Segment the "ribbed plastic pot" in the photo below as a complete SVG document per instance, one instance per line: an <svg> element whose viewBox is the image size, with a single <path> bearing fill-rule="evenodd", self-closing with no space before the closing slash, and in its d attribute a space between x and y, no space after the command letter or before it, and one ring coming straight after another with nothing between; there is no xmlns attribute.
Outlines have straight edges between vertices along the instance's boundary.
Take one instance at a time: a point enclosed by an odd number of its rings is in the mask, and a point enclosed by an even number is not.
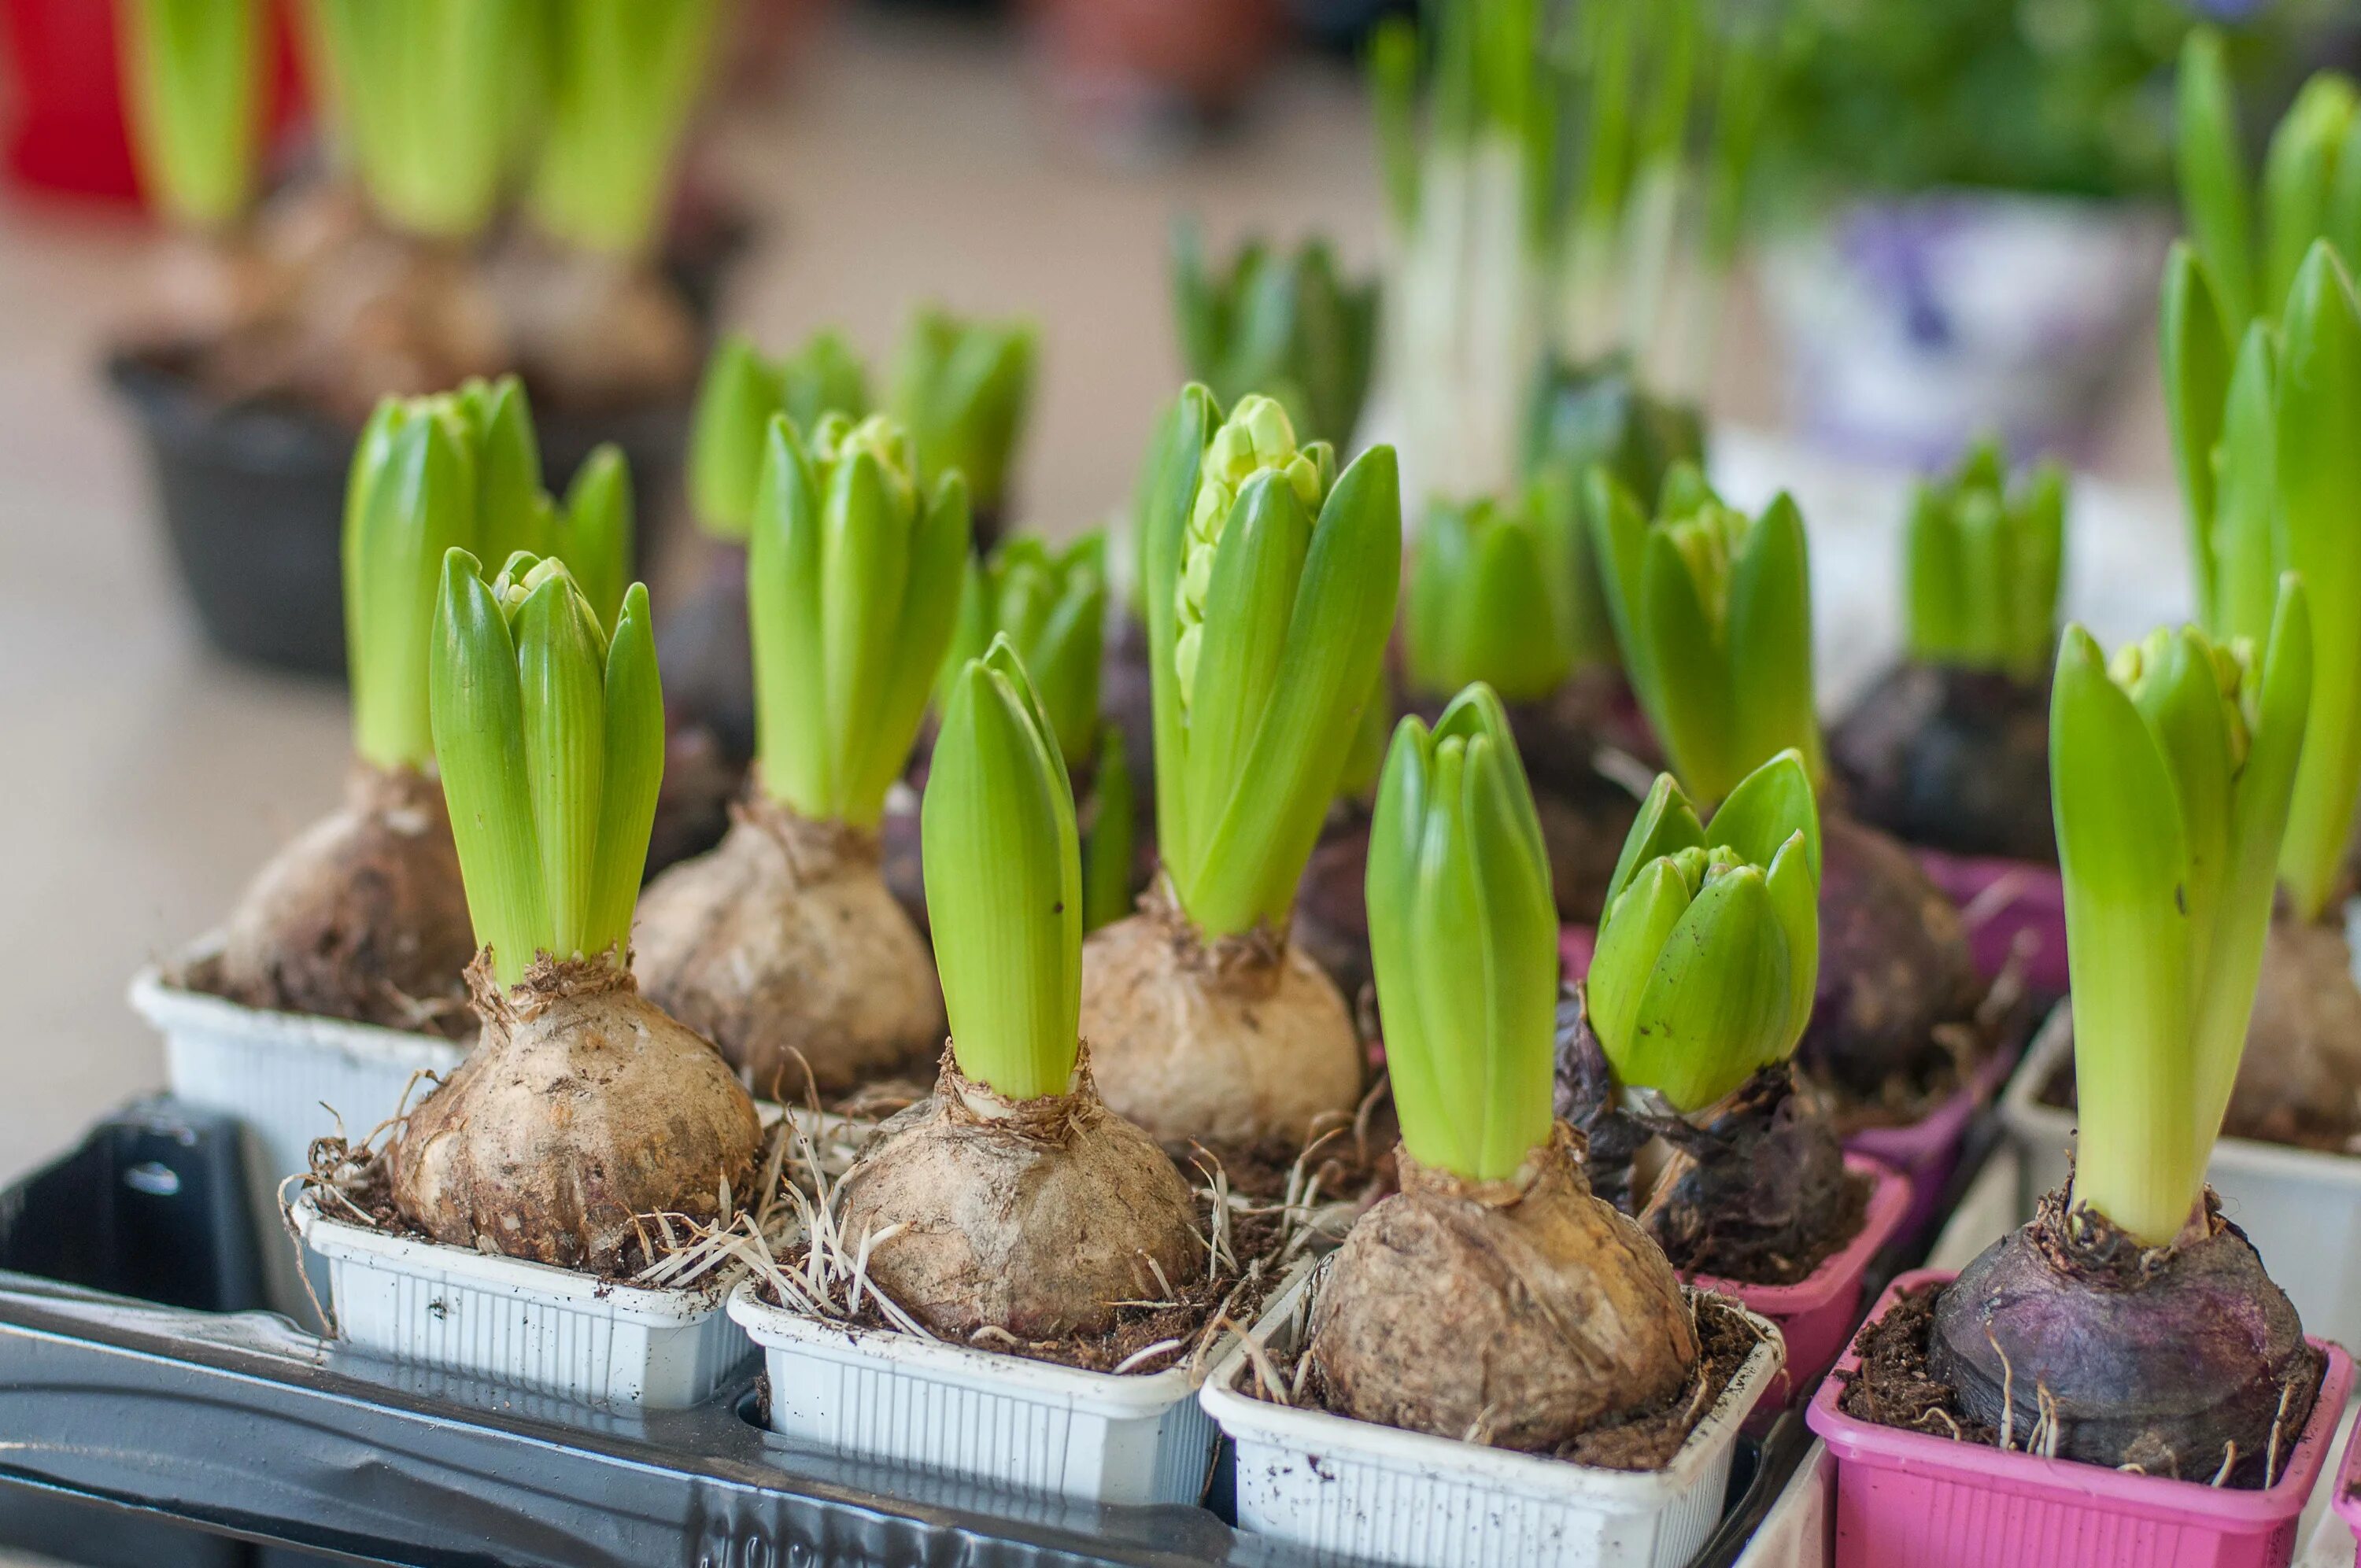
<svg viewBox="0 0 2361 1568"><path fill-rule="evenodd" d="M1961 910L1977 969L1986 981L1995 980L2021 948L2021 973L2026 985L2037 995L2057 996L2069 990L2062 878L2055 866L1994 858L1960 856L1921 847L1914 851L1929 879Z"/></svg>
<svg viewBox="0 0 2361 1568"><path fill-rule="evenodd" d="M1414 1432L1257 1399L1237 1390L1248 1361L1241 1345L1217 1362L1199 1398L1235 1446L1238 1528L1297 1544L1323 1555L1419 1568L1671 1568L1687 1562L1711 1534L1722 1511L1734 1446L1744 1419L1768 1389L1783 1361L1782 1343L1769 1322L1757 1318L1762 1341L1670 1463L1655 1473L1615 1471ZM1290 1351L1303 1331L1319 1276L1312 1274L1278 1296L1253 1332L1259 1342Z"/></svg>
<svg viewBox="0 0 2361 1568"><path fill-rule="evenodd" d="M263 1246L266 1290L273 1309L308 1324L313 1317L292 1250L276 1242L283 1234L277 1194L285 1179L309 1169L310 1143L336 1130L338 1117L355 1142L398 1112L407 1091L413 1104L433 1088L419 1073L446 1076L465 1058L467 1047L441 1037L321 1017L253 1008L169 982L161 967L148 966L133 978L129 1004L164 1036L167 1077L171 1094L186 1103L236 1116L244 1125L243 1152L248 1199ZM219 950L217 937L197 944L181 964L200 962Z"/></svg>
<svg viewBox="0 0 2361 1568"><path fill-rule="evenodd" d="M1119 1375L1082 1370L884 1329L853 1328L817 1320L763 1299L757 1280L747 1279L730 1295L728 1314L763 1349L769 1390L769 1425L781 1435L837 1452L967 1475L996 1485L1112 1505L1196 1504L1207 1484L1219 1434L1195 1398L1198 1377L1185 1364L1158 1372Z"/></svg>
<svg viewBox="0 0 2361 1568"><path fill-rule="evenodd" d="M294 1220L307 1245L324 1258L334 1285L337 1337L358 1351L403 1365L461 1372L584 1403L617 1408L686 1409L708 1398L752 1354L752 1347L723 1309L736 1270L692 1288L650 1289L611 1283L594 1275L391 1234L324 1216L308 1194L294 1205Z"/></svg>
<svg viewBox="0 0 2361 1568"><path fill-rule="evenodd" d="M1864 1156L1848 1154L1847 1169L1874 1180L1861 1230L1844 1248L1824 1260L1804 1280L1789 1286L1762 1286L1705 1275L1690 1277L1695 1287L1736 1298L1750 1310L1777 1325L1785 1340L1785 1363L1765 1398L1765 1408L1784 1405L1795 1391L1811 1389L1841 1353L1860 1318L1865 1272L1872 1257L1896 1233L1912 1203L1910 1179Z"/></svg>
<svg viewBox="0 0 2361 1568"><path fill-rule="evenodd" d="M2226 1135L2216 1142L2207 1174L2228 1218L2241 1227L2312 1332L2344 1343L2361 1343L2361 1158ZM2004 1123L2023 1153L2020 1217L2029 1216L2038 1196L2065 1183L2075 1125L2073 1113L2041 1102L2042 1091L2072 1056L2070 1009L2061 1003L2040 1029L2001 1102Z"/></svg>
<svg viewBox="0 0 2361 1568"><path fill-rule="evenodd" d="M2343 1348L2314 1337L2329 1362L2314 1409L2277 1484L2265 1490L2235 1490L2016 1453L1890 1428L1847 1416L1837 1407L1842 1387L1835 1376L1824 1381L1807 1409L1807 1421L1838 1461L1834 1568L2283 1568L2290 1560L2303 1508L2323 1470L2354 1373ZM1953 1278L1949 1271L1920 1270L1901 1276L1881 1297L1871 1320L1883 1316L1902 1291ZM1839 1371L1859 1365L1849 1350Z"/></svg>

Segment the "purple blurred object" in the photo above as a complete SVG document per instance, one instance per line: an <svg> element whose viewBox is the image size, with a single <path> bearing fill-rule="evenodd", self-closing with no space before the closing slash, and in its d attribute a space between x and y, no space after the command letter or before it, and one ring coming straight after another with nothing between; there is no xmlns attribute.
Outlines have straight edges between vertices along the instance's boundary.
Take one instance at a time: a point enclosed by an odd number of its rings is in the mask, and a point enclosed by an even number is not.
<svg viewBox="0 0 2361 1568"><path fill-rule="evenodd" d="M2006 192L1958 190L1853 205L1772 247L1765 274L1768 302L1784 344L1793 414L1812 439L1847 455L1919 466L1947 465L1972 440L1997 433L2013 452L2074 450L2105 408L2104 389L2154 321L2155 281L2172 227L2168 215L2146 206Z"/></svg>
<svg viewBox="0 0 2361 1568"><path fill-rule="evenodd" d="M2055 867L2001 859L1960 856L1922 847L1915 851L1928 878L1960 908L1979 972L1988 981L1996 979L2015 954L2026 986L2038 997L2058 997L2070 990L2062 880Z"/></svg>

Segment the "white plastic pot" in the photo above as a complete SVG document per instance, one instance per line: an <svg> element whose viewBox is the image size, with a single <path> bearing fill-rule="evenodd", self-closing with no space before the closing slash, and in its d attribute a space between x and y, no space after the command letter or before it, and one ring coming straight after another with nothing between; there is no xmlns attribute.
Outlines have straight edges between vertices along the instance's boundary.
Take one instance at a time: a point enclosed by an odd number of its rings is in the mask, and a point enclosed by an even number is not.
<svg viewBox="0 0 2361 1568"><path fill-rule="evenodd" d="M245 1124L244 1153L248 1195L264 1255L266 1289L272 1307L304 1323L313 1320L292 1249L282 1245L278 1191L286 1178L307 1170L311 1141L335 1131L337 1115L356 1143L397 1111L407 1090L415 1104L433 1086L414 1080L421 1069L446 1076L466 1058L466 1047L439 1037L323 1017L257 1009L168 982L160 967L151 965L136 975L128 991L131 1006L164 1036L168 1083L172 1095L188 1103L236 1116ZM201 963L219 950L216 938L193 948L183 962Z"/></svg>
<svg viewBox="0 0 2361 1568"><path fill-rule="evenodd" d="M1118 1375L1081 1370L884 1329L857 1329L818 1321L763 1300L757 1280L747 1279L730 1296L728 1313L763 1351L768 1382L770 1427L784 1436L829 1450L967 1475L998 1485L1110 1505L1195 1504L1207 1483L1218 1432L1195 1398L1197 1379L1185 1364L1161 1372Z"/></svg>
<svg viewBox="0 0 2361 1568"><path fill-rule="evenodd" d="M1734 1563L1732 1568L1828 1568L1833 1544L1835 1465L1824 1444L1816 1441Z"/></svg>
<svg viewBox="0 0 2361 1568"><path fill-rule="evenodd" d="M2222 1201L2224 1214L2246 1233L2272 1277L2292 1299L2309 1333L2350 1345L2361 1343L2361 1158L2252 1140L2224 1136L2216 1143L2207 1176ZM2037 1034L2001 1104L2004 1120L2022 1153L2020 1219L2029 1217L2039 1196L2065 1182L2075 1123L2073 1113L2043 1103L2039 1096L2059 1067L2071 1058L2070 1004L2060 1003Z"/></svg>
<svg viewBox="0 0 2361 1568"><path fill-rule="evenodd" d="M1694 1556L1719 1522L1740 1425L1784 1364L1784 1344L1772 1323L1749 1312L1763 1340L1668 1465L1655 1473L1609 1470L1419 1433L1252 1398L1235 1387L1250 1363L1240 1345L1213 1366L1200 1400L1235 1444L1239 1528L1303 1546L1324 1557L1361 1559L1409 1568L1675 1568ZM1266 1344L1290 1352L1304 1330L1318 1274L1281 1292L1253 1332Z"/></svg>
<svg viewBox="0 0 2361 1568"><path fill-rule="evenodd" d="M333 1281L338 1337L357 1351L401 1364L460 1372L587 1404L680 1409L707 1399L749 1357L752 1348L723 1310L736 1269L688 1288L652 1289L616 1284L574 1270L407 1237L326 1217L308 1194L294 1204L295 1222L307 1245L324 1258Z"/></svg>

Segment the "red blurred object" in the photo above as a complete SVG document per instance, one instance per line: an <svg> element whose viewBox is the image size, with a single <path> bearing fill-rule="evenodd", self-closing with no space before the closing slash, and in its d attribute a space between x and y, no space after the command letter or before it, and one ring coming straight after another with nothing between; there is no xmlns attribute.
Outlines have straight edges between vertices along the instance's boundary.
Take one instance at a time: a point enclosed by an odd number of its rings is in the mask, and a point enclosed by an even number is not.
<svg viewBox="0 0 2361 1568"><path fill-rule="evenodd" d="M1176 100L1198 111L1215 111L1231 106L1261 74L1284 32L1280 0L1031 0L1027 9L1044 39L1052 71L1065 92L1086 104L1122 104L1143 97Z"/></svg>
<svg viewBox="0 0 2361 1568"><path fill-rule="evenodd" d="M126 128L117 66L115 14L113 0L0 0L0 59L7 66L5 167L10 181L21 189L138 204L142 198ZM273 7L266 152L305 117L305 95L288 5Z"/></svg>

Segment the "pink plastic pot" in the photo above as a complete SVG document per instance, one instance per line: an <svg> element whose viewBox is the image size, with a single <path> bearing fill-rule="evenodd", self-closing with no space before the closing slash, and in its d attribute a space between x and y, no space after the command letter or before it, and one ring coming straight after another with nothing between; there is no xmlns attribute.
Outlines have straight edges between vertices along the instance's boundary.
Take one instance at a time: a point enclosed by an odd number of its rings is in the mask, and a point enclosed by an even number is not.
<svg viewBox="0 0 2361 1568"><path fill-rule="evenodd" d="M1960 908L1978 970L1988 981L1999 976L2013 954L2021 951L2022 975L2027 986L2038 994L2061 995L2070 989L2061 877L2056 867L2000 859L1958 856L1922 847L1915 852L1930 880Z"/></svg>
<svg viewBox="0 0 2361 1568"><path fill-rule="evenodd" d="M2356 1542L2355 1559L2356 1568L2361 1568L2361 1496L2356 1496L2356 1490L2361 1490L2361 1428L2348 1438L2340 1464L2332 1483L2334 1488L2329 1505L2354 1535ZM2315 1549L2319 1544L2319 1537L2314 1536Z"/></svg>
<svg viewBox="0 0 2361 1568"><path fill-rule="evenodd" d="M1786 1342L1786 1362L1757 1412L1773 1412L1787 1404L1794 1390L1813 1388L1845 1347L1859 1317L1864 1274L1872 1258L1897 1231L1913 1202L1910 1179L1864 1156L1847 1154L1847 1169L1875 1179L1860 1232L1843 1249L1826 1259L1803 1280L1789 1286L1761 1286L1704 1275L1690 1277L1696 1286L1738 1299L1745 1307L1778 1324Z"/></svg>
<svg viewBox="0 0 2361 1568"><path fill-rule="evenodd" d="M2237 1491L1969 1444L1855 1420L1837 1409L1841 1386L1834 1376L1824 1381L1806 1409L1806 1421L1837 1460L1836 1568L2282 1568L2290 1562L2304 1504L2322 1471L2354 1375L2343 1348L2314 1339L2329 1361L2313 1412L2278 1483L2265 1491ZM1902 1276L1881 1298L1872 1319L1883 1315L1902 1290L1953 1278L1949 1271L1921 1270ZM1859 1365L1849 1349L1838 1369Z"/></svg>

